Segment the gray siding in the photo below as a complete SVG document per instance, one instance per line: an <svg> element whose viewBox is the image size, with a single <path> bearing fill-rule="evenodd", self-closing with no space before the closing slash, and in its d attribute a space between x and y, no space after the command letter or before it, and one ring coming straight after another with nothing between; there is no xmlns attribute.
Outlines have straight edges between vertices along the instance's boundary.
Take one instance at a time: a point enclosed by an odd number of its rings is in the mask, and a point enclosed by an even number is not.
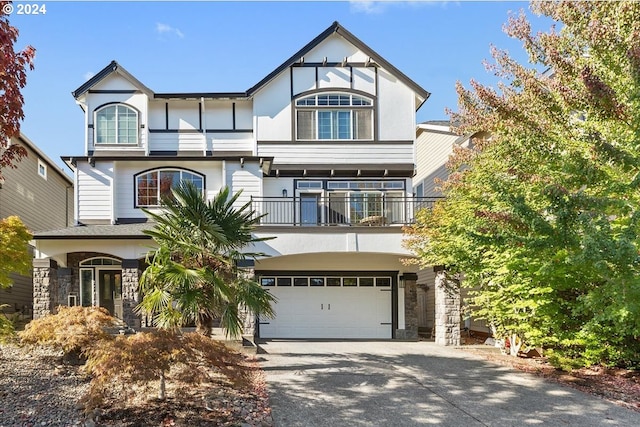
<svg viewBox="0 0 640 427"><path fill-rule="evenodd" d="M12 215L17 215L32 232L61 228L71 225L73 220L73 186L61 176L52 166L44 162L47 168L47 176L46 180L38 174L38 163L39 155L27 146L28 156L20 161L15 169L10 168L2 169L5 181L0 190L0 219Z"/></svg>
<svg viewBox="0 0 640 427"><path fill-rule="evenodd" d="M1 309L2 312L7 313L12 313L19 311L30 315L33 303L33 295L32 278L29 276L22 276L11 274L10 276L13 281L13 286L8 289L0 289L0 305L7 304L8 306Z"/></svg>
<svg viewBox="0 0 640 427"><path fill-rule="evenodd" d="M420 129L416 142L416 160L417 162L416 175L413 180L414 187L424 182L424 196L428 197L441 196L442 195L437 189L438 185L433 181L436 179L446 180L448 177L448 171L445 165L452 151L454 142L458 139L457 135L449 133Z"/></svg>

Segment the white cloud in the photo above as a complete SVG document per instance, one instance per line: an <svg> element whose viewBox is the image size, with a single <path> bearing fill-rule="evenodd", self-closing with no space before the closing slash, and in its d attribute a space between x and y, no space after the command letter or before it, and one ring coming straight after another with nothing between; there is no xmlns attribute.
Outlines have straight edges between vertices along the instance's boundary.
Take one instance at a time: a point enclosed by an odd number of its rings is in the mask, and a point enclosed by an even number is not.
<svg viewBox="0 0 640 427"><path fill-rule="evenodd" d="M156 32L161 35L168 34L172 34L176 36L181 39L185 37L181 30L177 28L175 28L167 24L161 23L156 23Z"/></svg>
<svg viewBox="0 0 640 427"><path fill-rule="evenodd" d="M446 9L449 4L459 5L460 1L414 0L405 1L401 0L386 0L382 1L362 0L349 0L351 13L379 14L383 13L388 7L398 6L405 7L437 6L439 6Z"/></svg>
<svg viewBox="0 0 640 427"><path fill-rule="evenodd" d="M374 1L366 0L350 0L350 10L355 13L376 14L382 13L386 7L387 3L385 2Z"/></svg>
<svg viewBox="0 0 640 427"><path fill-rule="evenodd" d="M85 81L90 79L96 74L93 72L89 71L85 73L83 77L84 77Z"/></svg>

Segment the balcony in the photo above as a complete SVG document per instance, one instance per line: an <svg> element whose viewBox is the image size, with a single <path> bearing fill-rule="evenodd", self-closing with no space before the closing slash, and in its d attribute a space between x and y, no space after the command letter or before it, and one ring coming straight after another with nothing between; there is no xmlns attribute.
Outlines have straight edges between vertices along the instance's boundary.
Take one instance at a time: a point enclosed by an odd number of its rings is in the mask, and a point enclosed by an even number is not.
<svg viewBox="0 0 640 427"><path fill-rule="evenodd" d="M440 198L386 196L381 193L344 194L336 193L331 193L327 196L307 194L296 197L274 197L252 198L252 207L258 215L266 215L260 219L260 225L307 226L398 226L413 224L415 217L415 212L424 208L432 208L434 203Z"/></svg>

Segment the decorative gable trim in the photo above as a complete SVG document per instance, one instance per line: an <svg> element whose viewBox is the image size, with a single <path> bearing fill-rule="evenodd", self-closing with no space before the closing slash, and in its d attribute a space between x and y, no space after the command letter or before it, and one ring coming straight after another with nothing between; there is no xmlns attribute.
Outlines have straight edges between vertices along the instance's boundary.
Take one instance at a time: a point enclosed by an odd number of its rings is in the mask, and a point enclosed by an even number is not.
<svg viewBox="0 0 640 427"><path fill-rule="evenodd" d="M333 24L292 56L259 82L247 91L247 95L251 96L271 81L283 71L297 63L309 52L334 33L336 33L365 53L377 64L388 71L408 86L415 91L416 95L422 99L422 103L416 107L419 108L430 95L430 93L408 77L359 39L335 21ZM343 63L335 63L338 65Z"/></svg>
<svg viewBox="0 0 640 427"><path fill-rule="evenodd" d="M154 95L153 91L147 87L114 60L90 79L74 91L72 93L75 99L77 99L114 72L117 72L149 97L153 97Z"/></svg>

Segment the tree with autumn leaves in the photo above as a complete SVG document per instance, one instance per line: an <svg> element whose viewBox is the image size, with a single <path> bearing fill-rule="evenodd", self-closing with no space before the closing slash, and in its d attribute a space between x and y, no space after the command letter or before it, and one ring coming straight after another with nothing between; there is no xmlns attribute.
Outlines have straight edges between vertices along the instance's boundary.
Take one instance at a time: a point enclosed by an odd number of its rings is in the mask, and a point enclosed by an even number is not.
<svg viewBox="0 0 640 427"><path fill-rule="evenodd" d="M11 2L0 2L0 180L2 176L2 169L9 167L15 167L16 162L27 155L25 148L18 145L11 145L11 138L20 134L20 121L24 119L23 107L24 99L21 93L26 84L26 76L27 68L33 69L33 61L35 54L35 49L30 45L20 51L13 50L18 38L18 30L9 23L9 16L3 13L4 6Z"/></svg>
<svg viewBox="0 0 640 427"><path fill-rule="evenodd" d="M528 346L543 347L553 362L562 367L597 364L639 368L640 360L640 3L631 1L607 2L554 1L530 3L532 12L552 18L560 27L534 34L524 13L511 17L504 30L511 36L520 40L529 56L529 64L520 64L504 51L493 49L494 64L489 66L502 81L496 89L472 81L469 90L458 83L459 111L451 115L459 133L472 136L469 147L456 147L448 165L451 176L442 185L446 199L437 203L433 209L420 212L416 225L408 230L407 245L415 252L423 265L446 265L450 274L462 273L464 285L472 289L475 314L491 323L500 337L517 336Z"/></svg>

